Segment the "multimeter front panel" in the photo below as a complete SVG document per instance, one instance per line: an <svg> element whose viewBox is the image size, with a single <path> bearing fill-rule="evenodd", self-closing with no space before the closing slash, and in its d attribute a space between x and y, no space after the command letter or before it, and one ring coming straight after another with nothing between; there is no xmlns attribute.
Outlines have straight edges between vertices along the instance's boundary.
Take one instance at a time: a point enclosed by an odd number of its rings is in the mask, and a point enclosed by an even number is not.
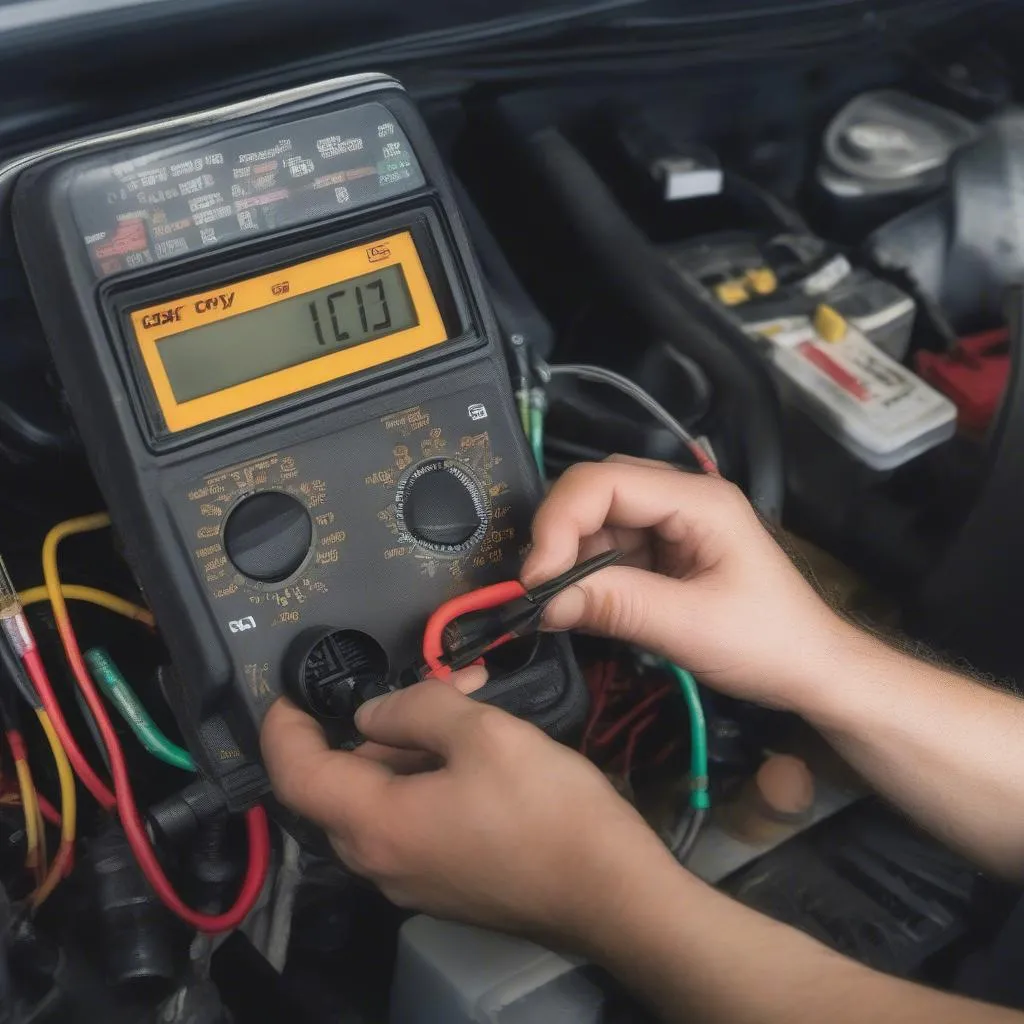
<svg viewBox="0 0 1024 1024"><path fill-rule="evenodd" d="M356 630L384 649L392 677L416 661L423 624L432 609L461 591L515 575L529 537L529 520L540 490L516 416L493 319L439 160L414 108L399 87L385 81L320 98L311 109L289 108L188 134L46 163L22 174L13 202L16 234L58 372L128 557L155 612L174 664L164 686L191 747L238 807L259 792L258 722L281 690L289 651L312 629ZM563 649L552 654L554 674L572 673Z"/></svg>

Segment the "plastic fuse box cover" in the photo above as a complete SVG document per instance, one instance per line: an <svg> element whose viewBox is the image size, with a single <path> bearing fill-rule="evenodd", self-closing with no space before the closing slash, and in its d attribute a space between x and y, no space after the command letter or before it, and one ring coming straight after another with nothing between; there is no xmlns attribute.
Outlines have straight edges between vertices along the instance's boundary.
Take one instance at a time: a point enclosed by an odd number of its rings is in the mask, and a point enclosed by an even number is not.
<svg viewBox="0 0 1024 1024"><path fill-rule="evenodd" d="M822 429L867 466L879 471L893 470L951 437L956 430L957 409L951 401L877 347L849 323L838 340L828 341L819 332L811 318L800 316L747 325L748 332L768 341L775 371L786 398L801 406Z"/></svg>

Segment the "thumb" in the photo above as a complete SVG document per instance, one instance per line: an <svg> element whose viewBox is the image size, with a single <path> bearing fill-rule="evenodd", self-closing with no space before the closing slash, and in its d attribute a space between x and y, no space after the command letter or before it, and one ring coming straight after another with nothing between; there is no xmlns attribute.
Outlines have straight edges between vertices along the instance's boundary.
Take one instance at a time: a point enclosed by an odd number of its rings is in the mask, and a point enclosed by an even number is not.
<svg viewBox="0 0 1024 1024"><path fill-rule="evenodd" d="M697 609L695 596L691 596L688 583L644 570L625 566L612 566L568 589L549 604L544 614L543 627L550 630L579 629L636 644L659 653L668 654L679 646L680 635L693 623Z"/></svg>
<svg viewBox="0 0 1024 1024"><path fill-rule="evenodd" d="M481 705L462 692L477 688L472 677L478 674L486 676L482 669L472 669L459 674L459 688L448 682L429 678L405 689L373 699L360 707L355 716L355 725L366 738L392 747L426 751L447 758L464 732L481 712Z"/></svg>

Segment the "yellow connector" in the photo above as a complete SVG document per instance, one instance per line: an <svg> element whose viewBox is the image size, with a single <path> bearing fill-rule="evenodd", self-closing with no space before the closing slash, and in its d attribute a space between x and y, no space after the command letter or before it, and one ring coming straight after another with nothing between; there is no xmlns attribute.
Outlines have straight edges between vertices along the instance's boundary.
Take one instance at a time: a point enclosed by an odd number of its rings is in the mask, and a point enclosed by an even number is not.
<svg viewBox="0 0 1024 1024"><path fill-rule="evenodd" d="M750 297L744 279L735 279L720 283L714 287L715 295L723 305L731 307L739 305L748 301Z"/></svg>
<svg viewBox="0 0 1024 1024"><path fill-rule="evenodd" d="M842 341L845 337L848 329L848 325L844 318L833 307L821 303L817 308L814 317L814 327L816 331L826 342L835 343Z"/></svg>
<svg viewBox="0 0 1024 1024"><path fill-rule="evenodd" d="M754 292L759 295L770 295L778 289L778 280L773 270L766 266L750 270L746 273L745 281Z"/></svg>

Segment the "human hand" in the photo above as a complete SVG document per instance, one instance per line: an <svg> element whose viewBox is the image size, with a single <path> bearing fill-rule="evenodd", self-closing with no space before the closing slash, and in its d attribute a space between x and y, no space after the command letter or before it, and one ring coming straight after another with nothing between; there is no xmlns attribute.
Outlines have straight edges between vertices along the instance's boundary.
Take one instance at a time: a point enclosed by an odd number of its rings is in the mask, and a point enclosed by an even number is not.
<svg viewBox="0 0 1024 1024"><path fill-rule="evenodd" d="M374 881L393 902L450 918L528 935L579 950L613 919L617 901L628 902L632 866L675 864L659 840L593 765L573 751L555 743L535 727L458 692L481 686L486 676L482 669L468 669L451 677L456 684L430 679L362 706L356 724L371 743L352 753L329 749L320 725L282 698L268 711L261 737L264 758L276 795L286 806L324 829L338 855L352 870ZM418 774L405 774L418 766L433 768Z"/></svg>
<svg viewBox="0 0 1024 1024"><path fill-rule="evenodd" d="M545 614L546 628L578 628L635 643L690 669L706 684L734 696L800 712L827 677L841 639L852 632L807 583L767 531L742 493L723 479L685 473L663 463L614 456L605 462L574 465L556 482L534 517L533 546L522 573L524 585L532 587L570 568L576 561L615 547L625 551L625 563L602 570L554 600Z"/></svg>

